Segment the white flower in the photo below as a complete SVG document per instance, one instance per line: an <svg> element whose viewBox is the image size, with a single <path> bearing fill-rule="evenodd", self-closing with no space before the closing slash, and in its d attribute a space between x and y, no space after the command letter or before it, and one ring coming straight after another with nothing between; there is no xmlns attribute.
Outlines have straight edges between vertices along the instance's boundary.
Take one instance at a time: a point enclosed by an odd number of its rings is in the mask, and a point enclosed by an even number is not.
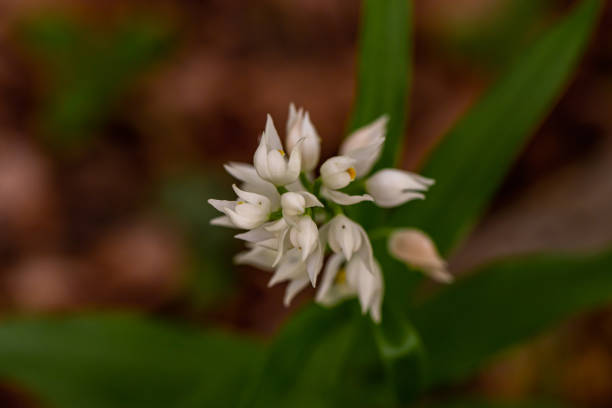
<svg viewBox="0 0 612 408"><path fill-rule="evenodd" d="M328 242L331 248L335 253L340 253L344 254L345 259L350 260L353 254L361 248L364 238L367 240L367 235L364 236L365 232L359 225L343 215L338 215L329 222Z"/></svg>
<svg viewBox="0 0 612 408"><path fill-rule="evenodd" d="M342 144L339 151L341 155L351 157L356 161L354 165L356 176L358 178L366 175L372 168L380 156L385 139L386 127L389 118L385 115L368 125L354 131Z"/></svg>
<svg viewBox="0 0 612 408"><path fill-rule="evenodd" d="M300 143L298 142L291 153L289 160L287 161L280 139L273 123L272 118L268 115L266 127L254 156L254 166L259 176L263 179L277 186L282 186L292 183L297 180L301 169L301 164Z"/></svg>
<svg viewBox="0 0 612 408"><path fill-rule="evenodd" d="M393 232L388 241L388 250L394 257L416 268L420 269L427 275L433 279L447 284L453 280L453 276L448 272L446 263L440 256L434 244L428 236L420 230L414 229L401 229Z"/></svg>
<svg viewBox="0 0 612 408"><path fill-rule="evenodd" d="M258 227L246 232L236 235L235 238L246 241L249 245L253 245L271 250L275 255L271 265L273 267L279 263L286 250L289 243L288 235L290 230L290 228L284 218L276 221L268 222Z"/></svg>
<svg viewBox="0 0 612 408"><path fill-rule="evenodd" d="M347 156L335 156L324 162L320 169L322 184L321 191L321 195L333 201L338 204L345 205L350 205L365 201L371 201L374 199L367 194L361 195L354 195L352 196L336 190L346 187L350 182L354 180L356 176L356 169L352 166L356 165L356 160Z"/></svg>
<svg viewBox="0 0 612 408"><path fill-rule="evenodd" d="M430 186L434 184L434 180L426 178L410 172L396 169L384 169L377 172L372 176L366 180L366 191L373 196L375 203L380 206L387 208L397 206L414 199L425 199L423 192L427 191Z"/></svg>
<svg viewBox="0 0 612 408"><path fill-rule="evenodd" d="M320 169L321 179L324 187L335 190L341 189L349 185L356 177L356 172L354 167L356 160L350 157L344 156L336 156L327 160L322 164Z"/></svg>
<svg viewBox="0 0 612 408"><path fill-rule="evenodd" d="M283 216L290 219L293 217L301 215L304 213L306 208L315 207L313 206L323 207L323 205L315 195L305 191L301 191L297 192L290 192L284 193L281 197L281 207L283 211Z"/></svg>
<svg viewBox="0 0 612 408"><path fill-rule="evenodd" d="M235 256L235 263L252 265L271 272L270 286L287 281L284 302L286 306L310 282L314 288L323 267L327 247L332 251L316 294L316 301L325 305L332 305L348 297L358 297L363 314L368 313L375 322L380 322L384 286L382 273L374 255L369 236L361 225L343 215L343 206L370 200L383 207L392 207L416 198L422 198L433 180L400 170L384 169L365 180L380 155L385 139L387 120L385 116L351 134L340 148L340 154L325 161L319 169L319 179L314 180L314 172L321 153L320 138L310 120L309 113L290 104L286 142L289 158L285 153L272 119L268 114L265 130L253 158L254 164L232 163L225 165L225 169L240 182L232 187L238 197L235 201L210 199L209 203L225 215L211 220L212 224L248 230L234 236L246 242L247 250ZM446 270L446 265L427 236L417 230L400 230L393 234L388 241L390 254L439 280L448 281L452 279ZM358 177L361 182L346 191L364 187L368 194L350 195L340 190L349 186ZM323 207L313 212L311 207Z"/></svg>
<svg viewBox="0 0 612 408"><path fill-rule="evenodd" d="M302 216L296 224L296 225L291 228L289 238L290 236L290 241L294 247L298 249L302 254L302 261L305 261L308 256L312 253L319 241L319 232L316 223L308 216Z"/></svg>
<svg viewBox="0 0 612 408"><path fill-rule="evenodd" d="M216 200L210 199L208 202L218 210L223 212L228 216L232 226L245 229L251 229L259 226L268 220L270 213L270 201L266 196L241 190L235 185L232 186L240 200L234 201ZM227 222L227 218L223 221Z"/></svg>
<svg viewBox="0 0 612 408"><path fill-rule="evenodd" d="M239 186L243 190L253 192L266 196L270 201L271 211L276 211L280 205L280 194L273 184L261 178L258 174L256 170L251 164L231 162L223 166L227 172L235 178L243 183Z"/></svg>
<svg viewBox="0 0 612 408"><path fill-rule="evenodd" d="M289 116L287 124L287 137L286 142L288 151L291 153L301 140L300 150L301 156L301 169L305 172L310 172L317 166L320 156L320 138L316 130L310 120L309 113L301 108L296 111L295 106L290 103Z"/></svg>
<svg viewBox="0 0 612 408"><path fill-rule="evenodd" d="M321 284L316 296L316 301L326 306L332 306L343 300L354 296L358 296L363 313L369 312L372 318L376 322L380 322L383 290L383 283L380 268L375 261L369 268L367 261L358 256L354 257L342 267L346 260L342 254L334 254L329 260L326 266Z"/></svg>
<svg viewBox="0 0 612 408"><path fill-rule="evenodd" d="M306 264L302 261L300 252L296 249L290 249L284 256L279 266L276 270L268 285L270 287L278 283L285 281L289 281L286 290L284 300L285 306L288 306L297 293L307 286L311 280L308 275L306 269Z"/></svg>

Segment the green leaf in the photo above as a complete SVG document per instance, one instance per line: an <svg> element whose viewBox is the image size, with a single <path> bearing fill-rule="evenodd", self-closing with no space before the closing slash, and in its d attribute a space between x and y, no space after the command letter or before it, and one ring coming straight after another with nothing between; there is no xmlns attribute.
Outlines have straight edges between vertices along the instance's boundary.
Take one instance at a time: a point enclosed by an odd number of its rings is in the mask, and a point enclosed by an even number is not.
<svg viewBox="0 0 612 408"><path fill-rule="evenodd" d="M414 324L420 334L428 356L429 370L427 384L433 385L464 378L501 350L536 335L545 329L574 314L612 301L612 251L597 255L583 256L564 256L542 255L498 262L484 267L477 273L460 280L425 302L415 307L412 314Z"/></svg>
<svg viewBox="0 0 612 408"><path fill-rule="evenodd" d="M400 157L407 107L407 97L411 75L411 66L409 62L412 44L410 39L411 33L412 3L407 0L364 0L363 5L358 64L357 96L350 126L352 130L367 124L384 114L389 115L387 139L380 159L375 168L393 167Z"/></svg>
<svg viewBox="0 0 612 408"><path fill-rule="evenodd" d="M593 29L602 3L598 0L583 0L572 13L547 32L522 54L509 70L469 113L459 122L434 151L423 170L423 174L436 180L424 202L412 202L396 211L392 216L389 225L397 226L408 225L420 228L429 233L443 253L447 253L457 241L467 233L483 211L502 181L510 166L529 136L551 108L569 79Z"/></svg>
<svg viewBox="0 0 612 408"><path fill-rule="evenodd" d="M200 406L213 407L236 406L240 390L260 354L260 349L253 344L224 334L180 328L128 315L98 315L93 316L5 321L0 327L0 376L25 386L52 408L69 408L78 407L99 408L174 407L198 391Z"/></svg>
<svg viewBox="0 0 612 408"><path fill-rule="evenodd" d="M356 309L353 302L346 302L332 309L328 309L315 305L309 305L291 319L271 346L265 361L242 401L241 408L270 407L332 407L337 390L340 374L348 358L347 351L351 345L357 325L352 324Z"/></svg>
<svg viewBox="0 0 612 408"><path fill-rule="evenodd" d="M514 402L500 401L482 401L474 400L470 401L467 400L463 401L457 401L441 402L430 405L427 405L427 408L564 408L568 406L557 402L543 401L518 401Z"/></svg>

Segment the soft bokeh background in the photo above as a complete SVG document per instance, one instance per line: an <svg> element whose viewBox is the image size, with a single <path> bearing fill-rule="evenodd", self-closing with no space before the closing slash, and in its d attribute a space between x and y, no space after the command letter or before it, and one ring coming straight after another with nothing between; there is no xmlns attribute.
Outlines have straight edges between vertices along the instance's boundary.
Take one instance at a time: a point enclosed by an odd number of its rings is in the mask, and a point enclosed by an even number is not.
<svg viewBox="0 0 612 408"><path fill-rule="evenodd" d="M333 154L343 136L354 96L356 45L360 2L319 0L205 1L88 1L6 0L0 2L0 315L64 312L128 307L203 325L210 324L269 338L292 310L282 308L283 287L267 288L268 274L250 268L232 266L231 258L240 248L230 232L207 225L215 213L205 199L231 197L230 180L221 170L226 161L250 161L268 112L283 129L290 101L308 109L323 140L324 157ZM490 210L468 242L451 257L451 269L455 274L494 257L538 250L599 249L612 240L612 9L609 5L572 84L521 155ZM570 0L415 0L415 68L404 168L418 169L419 162L531 38L572 5ZM603 310L574 320L501 357L483 373L461 386L491 396L520 397L544 391L584 407L612 407L612 310ZM7 383L0 386L0 407L37 407L24 392ZM313 293L302 294L291 308L307 302Z"/></svg>

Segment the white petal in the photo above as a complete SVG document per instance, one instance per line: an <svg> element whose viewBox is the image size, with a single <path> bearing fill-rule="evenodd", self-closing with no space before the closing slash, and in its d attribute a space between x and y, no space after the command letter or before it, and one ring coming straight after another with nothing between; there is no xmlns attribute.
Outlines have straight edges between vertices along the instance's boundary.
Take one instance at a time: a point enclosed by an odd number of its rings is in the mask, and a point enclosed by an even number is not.
<svg viewBox="0 0 612 408"><path fill-rule="evenodd" d="M282 185L287 171L287 163L283 155L280 151L276 150L269 151L267 156L268 164L269 177L272 182L277 185Z"/></svg>
<svg viewBox="0 0 612 408"><path fill-rule="evenodd" d="M234 228L238 228L231 220L227 215L226 215L214 218L210 221L211 226L212 225L221 226L225 227Z"/></svg>
<svg viewBox="0 0 612 408"><path fill-rule="evenodd" d="M305 198L302 194L298 193L290 192L286 192L281 197L281 206L283 210L283 216L295 216L303 214L305 210L306 206L306 202Z"/></svg>
<svg viewBox="0 0 612 408"><path fill-rule="evenodd" d="M384 115L371 123L358 129L348 136L345 141L341 145L339 151L341 155L346 155L350 152L367 146L377 142L381 139L384 141L388 119L388 115Z"/></svg>
<svg viewBox="0 0 612 408"><path fill-rule="evenodd" d="M313 170L319 162L321 146L320 138L310 119L308 111L306 112L302 124L301 135L304 140L300 148L301 152L302 163L301 166L303 171L308 172Z"/></svg>
<svg viewBox="0 0 612 408"><path fill-rule="evenodd" d="M289 113L286 130L286 148L290 154L297 143L302 137L302 124L304 113L301 107L298 112L293 104L290 104Z"/></svg>
<svg viewBox="0 0 612 408"><path fill-rule="evenodd" d="M329 199L338 204L343 205L352 205L360 202L367 201L374 201L373 197L368 194L358 195L354 195L352 196L342 192L335 190L329 189L325 187L321 187L321 195Z"/></svg>
<svg viewBox="0 0 612 408"><path fill-rule="evenodd" d="M276 254L276 252L259 246L255 246L248 251L242 252L238 254L234 257L234 262L237 264L245 264L249 265L265 270L272 270L272 264Z"/></svg>
<svg viewBox="0 0 612 408"><path fill-rule="evenodd" d="M348 156L354 159L355 163L354 167L357 179L366 175L372 168L376 162L379 158L383 147L384 139L379 142L350 152L349 151Z"/></svg>
<svg viewBox="0 0 612 408"><path fill-rule="evenodd" d="M285 220L281 218L277 221L274 221L267 224L263 227L268 231L274 233L278 233L288 228L288 226Z"/></svg>
<svg viewBox="0 0 612 408"><path fill-rule="evenodd" d="M237 196L248 203L256 205L260 207L267 212L269 212L270 204L270 200L266 196L259 194L242 190L233 183L232 187Z"/></svg>
<svg viewBox="0 0 612 408"><path fill-rule="evenodd" d="M226 207L225 212L230 219L233 224L239 228L246 229L252 229L257 227L261 225L261 224L266 221L258 218L249 217L242 215Z"/></svg>
<svg viewBox="0 0 612 408"><path fill-rule="evenodd" d="M221 212L224 212L225 208L229 208L233 209L236 205L236 201L221 200L213 199L209 199L208 202L211 205L216 209Z"/></svg>
<svg viewBox="0 0 612 408"><path fill-rule="evenodd" d="M337 190L345 187L354 179L355 175L353 166L356 160L346 156L336 156L325 161L322 165L320 169L321 178L323 185L331 189Z"/></svg>
<svg viewBox="0 0 612 408"><path fill-rule="evenodd" d="M274 274L268 284L269 287L283 281L295 279L305 274L305 264L301 260L301 255L298 250L293 249L284 254L280 263Z"/></svg>
<svg viewBox="0 0 612 408"><path fill-rule="evenodd" d="M324 254L322 247L319 241L315 248L306 261L306 270L310 280L313 287L316 287L317 278L321 270L323 264Z"/></svg>
<svg viewBox="0 0 612 408"><path fill-rule="evenodd" d="M339 172L344 172L355 164L355 160L353 158L346 156L336 156L330 158L323 163L320 170L322 176L327 175L333 174Z"/></svg>
<svg viewBox="0 0 612 408"><path fill-rule="evenodd" d="M301 155L301 150L303 142L303 139L300 139L295 146L291 152L286 168L285 180L282 185L284 185L292 183L297 180L301 171L302 162Z"/></svg>
<svg viewBox="0 0 612 408"><path fill-rule="evenodd" d="M272 117L268 113L267 117L266 126L265 130L264 135L268 149L269 150L282 150L282 146L280 138L276 129L274 125Z"/></svg>
<svg viewBox="0 0 612 408"><path fill-rule="evenodd" d="M255 243L267 240L274 238L274 234L268 231L264 227L261 227L233 236L238 239L253 243Z"/></svg>
<svg viewBox="0 0 612 408"><path fill-rule="evenodd" d="M274 262L274 266L275 266L280 262L282 258L285 253L285 250L288 245L288 235L289 229L287 228L280 232L278 240L277 252L277 256Z"/></svg>
<svg viewBox="0 0 612 408"><path fill-rule="evenodd" d="M328 235L329 239L329 244L333 251L337 253L342 252L347 260L350 260L354 252L355 252L360 248L362 241L362 237L358 228L358 225L343 215L339 215L330 221L330 230Z"/></svg>
<svg viewBox="0 0 612 408"><path fill-rule="evenodd" d="M385 139L386 127L389 118L385 115L378 119L374 122L357 130L348 137L343 143L340 148L340 154L354 158L356 161L355 168L357 177L361 177L365 175L369 172L380 156Z"/></svg>
<svg viewBox="0 0 612 408"><path fill-rule="evenodd" d="M362 309L362 313L365 313L368 309L372 298L376 289L376 283L372 271L368 270L362 260L356 257L347 264L347 276L350 274L356 281L356 285L358 296Z"/></svg>
<svg viewBox="0 0 612 408"><path fill-rule="evenodd" d="M276 211L280 205L280 195L273 184L261 178L258 174L256 170L251 164L231 162L223 166L228 173L243 183L241 189L263 195L270 199L271 211Z"/></svg>
<svg viewBox="0 0 612 408"><path fill-rule="evenodd" d="M294 280L290 282L287 286L284 299L284 305L289 306L294 297L304 288L308 285L309 281L308 276L303 278Z"/></svg>
<svg viewBox="0 0 612 408"><path fill-rule="evenodd" d="M319 233L316 225L310 216L302 216L299 220L296 226L291 229L290 235L290 239L294 247L298 248L302 253L302 260L305 261L315 247L315 244L318 243Z"/></svg>
<svg viewBox="0 0 612 408"><path fill-rule="evenodd" d="M362 243L358 251L357 255L365 262L367 269L371 271L377 269L376 262L373 255L373 249L367 233L360 224L355 224L358 230L361 237Z"/></svg>
<svg viewBox="0 0 612 408"><path fill-rule="evenodd" d="M268 148L265 143L265 139L263 135L253 157L254 166L259 176L266 181L270 181L270 173L268 169Z"/></svg>
<svg viewBox="0 0 612 408"><path fill-rule="evenodd" d="M301 191L297 194L299 194L303 197L305 201L305 205L307 208L314 207L324 207L324 206L315 195L306 191Z"/></svg>
<svg viewBox="0 0 612 408"><path fill-rule="evenodd" d="M323 277L315 298L317 302L326 305L332 305L340 300L333 292L333 287L336 276L341 266L345 259L341 254L333 254L328 260L323 273Z"/></svg>

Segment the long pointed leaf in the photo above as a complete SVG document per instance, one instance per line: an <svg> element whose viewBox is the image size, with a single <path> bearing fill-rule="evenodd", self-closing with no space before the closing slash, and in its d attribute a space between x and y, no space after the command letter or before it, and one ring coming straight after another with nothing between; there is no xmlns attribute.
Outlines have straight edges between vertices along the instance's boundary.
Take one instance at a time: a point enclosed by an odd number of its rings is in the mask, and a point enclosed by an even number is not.
<svg viewBox="0 0 612 408"><path fill-rule="evenodd" d="M432 385L463 378L504 348L528 339L561 320L584 310L612 301L612 250L599 255L585 256L563 256L541 255L495 263L485 267L477 273L457 282L416 308L412 314L414 324L419 332L428 356L429 368L428 383Z"/></svg>
<svg viewBox="0 0 612 408"><path fill-rule="evenodd" d="M236 406L239 395L234 389L241 387L260 355L260 349L253 344L224 334L203 332L170 326L133 316L105 315L14 321L4 322L0 327L0 378L15 382L29 390L52 408L86 407L91 408L158 408L174 407L198 390L200 406L215 407Z"/></svg>
<svg viewBox="0 0 612 408"><path fill-rule="evenodd" d="M458 240L468 232L488 203L529 136L551 108L569 78L585 48L588 39L595 25L602 2L598 0L583 0L570 14L536 41L482 99L454 128L434 151L423 170L423 174L437 180L424 202L412 202L397 211L391 218L390 226L408 225L422 228L434 238L442 252L447 253Z"/></svg>
<svg viewBox="0 0 612 408"><path fill-rule="evenodd" d="M407 107L407 96L410 85L411 71L410 57L412 44L410 39L412 6L410 0L363 0L363 6L361 35L360 39L357 96L350 127L354 129L367 124L384 114L389 115L387 140L377 168L394 167L401 152Z"/></svg>

